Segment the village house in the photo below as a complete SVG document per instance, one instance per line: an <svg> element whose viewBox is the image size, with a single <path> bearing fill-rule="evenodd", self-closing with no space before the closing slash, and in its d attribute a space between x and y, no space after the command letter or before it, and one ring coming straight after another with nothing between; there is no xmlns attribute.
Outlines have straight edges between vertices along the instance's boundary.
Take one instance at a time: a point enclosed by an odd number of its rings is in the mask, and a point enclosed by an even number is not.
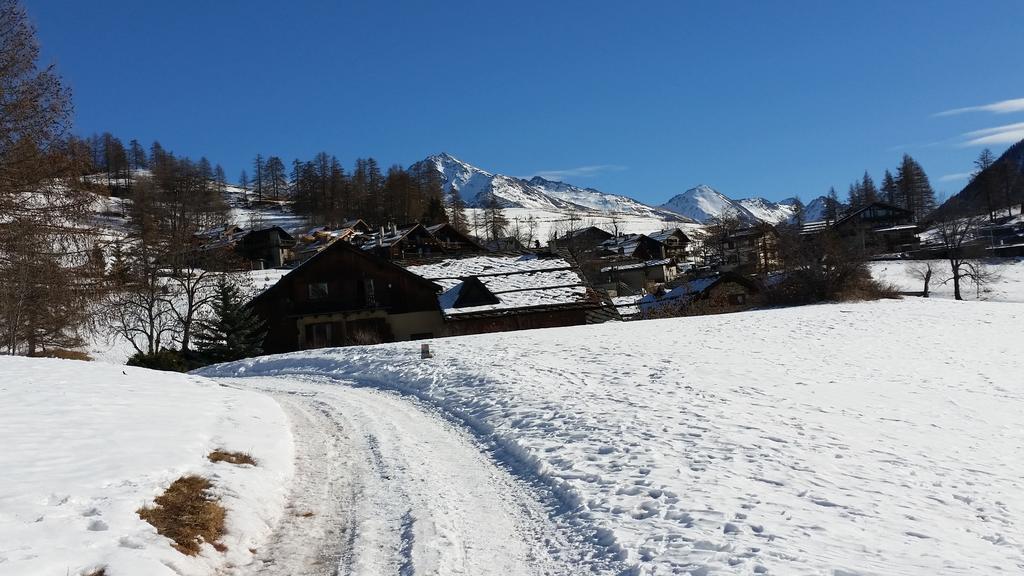
<svg viewBox="0 0 1024 576"><path fill-rule="evenodd" d="M474 239L466 234L458 231L455 227L448 223L442 223L426 227L429 232L437 239L440 244L441 248L445 254L457 254L480 253L488 251Z"/></svg>
<svg viewBox="0 0 1024 576"><path fill-rule="evenodd" d="M611 237L600 243L597 249L597 253L600 257L608 259L629 259L640 261L662 259L668 257L663 243L644 234L625 234Z"/></svg>
<svg viewBox="0 0 1024 576"><path fill-rule="evenodd" d="M592 252L596 250L599 244L613 237L613 234L595 226L588 226L586 227L563 233L560 237L556 231L555 237L550 240L548 244L552 250L566 250L570 253L576 255Z"/></svg>
<svg viewBox="0 0 1024 576"><path fill-rule="evenodd" d="M442 291L438 297L448 336L596 323L618 318L611 303L588 285L579 271L570 261L552 254L521 254L517 255L494 255L444 259L429 263L407 266L409 271L441 286Z"/></svg>
<svg viewBox="0 0 1024 576"><path fill-rule="evenodd" d="M779 268L779 259L778 246L779 236L777 230L772 226L762 225L739 229L726 235L722 238L721 252L724 257L724 262L718 268L722 271L729 271L741 274L756 274L765 275Z"/></svg>
<svg viewBox="0 0 1024 576"><path fill-rule="evenodd" d="M242 235L235 244L235 250L243 259L249 262L252 269L279 268L292 258L296 241L294 237L278 225L266 228L252 230Z"/></svg>
<svg viewBox="0 0 1024 576"><path fill-rule="evenodd" d="M715 314L741 311L760 305L763 291L760 284L748 276L730 272L724 272L712 276L700 278L681 278L667 285L656 294L650 294L637 300L636 305L641 317L656 317L662 315L692 315Z"/></svg>
<svg viewBox="0 0 1024 576"><path fill-rule="evenodd" d="M661 230L646 234L651 239L661 243L666 258L673 258L678 262L686 259L687 255L687 248L690 243L690 239L679 227L674 227Z"/></svg>
<svg viewBox="0 0 1024 576"><path fill-rule="evenodd" d="M867 255L902 252L917 249L920 241L918 235L919 229L914 220L913 211L881 202L871 202L848 212L834 222L827 221L806 223L801 229L801 234L808 237L816 236L827 230L833 230L841 238L861 252Z"/></svg>
<svg viewBox="0 0 1024 576"><path fill-rule="evenodd" d="M600 268L601 281L595 284L596 287L605 291L611 296L618 296L618 286L624 284L636 290L643 290L652 285L658 285L673 281L679 273L674 260L670 258L642 261L627 261Z"/></svg>
<svg viewBox="0 0 1024 576"><path fill-rule="evenodd" d="M266 353L277 353L304 349L427 338L444 335L444 324L437 298L440 289L438 285L399 266L343 241L335 241L309 258L251 301L250 306L264 322L267 332L263 348Z"/></svg>

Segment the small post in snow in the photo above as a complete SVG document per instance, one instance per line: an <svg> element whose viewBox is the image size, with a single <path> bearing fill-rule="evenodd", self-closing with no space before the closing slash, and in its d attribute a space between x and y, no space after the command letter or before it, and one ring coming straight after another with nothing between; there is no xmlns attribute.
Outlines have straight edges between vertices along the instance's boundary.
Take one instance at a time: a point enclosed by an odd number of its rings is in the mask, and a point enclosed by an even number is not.
<svg viewBox="0 0 1024 576"><path fill-rule="evenodd" d="M433 358L432 352L431 354L429 343L422 343L421 346L421 359Z"/></svg>

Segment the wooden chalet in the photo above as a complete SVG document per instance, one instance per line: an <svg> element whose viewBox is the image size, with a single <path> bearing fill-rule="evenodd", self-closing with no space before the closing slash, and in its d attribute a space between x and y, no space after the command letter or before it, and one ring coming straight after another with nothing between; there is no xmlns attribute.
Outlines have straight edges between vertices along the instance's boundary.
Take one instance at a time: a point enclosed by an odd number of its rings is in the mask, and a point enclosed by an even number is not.
<svg viewBox="0 0 1024 576"><path fill-rule="evenodd" d="M915 222L913 211L897 206L881 202L872 202L847 212L834 222L813 222L805 224L801 229L801 234L808 237L816 236L830 230L865 254L893 253L916 249L920 242L918 236L919 228Z"/></svg>
<svg viewBox="0 0 1024 576"><path fill-rule="evenodd" d="M635 290L642 290L653 284L658 285L675 280L678 270L675 261L671 258L642 261L625 261L602 267L600 271L600 282L595 283L595 286L611 294L613 292L618 293L617 286L624 284Z"/></svg>
<svg viewBox="0 0 1024 576"><path fill-rule="evenodd" d="M617 318L614 308L604 297L589 287L576 266L566 259L552 255L519 254L515 255L494 255L444 259L429 263L408 266L409 271L442 287L438 300L449 336L597 323Z"/></svg>
<svg viewBox="0 0 1024 576"><path fill-rule="evenodd" d="M274 226L267 228L252 230L242 236L235 245L236 252L243 258L251 263L253 269L278 268L292 258L292 251L296 244L295 238L279 226Z"/></svg>
<svg viewBox="0 0 1024 576"><path fill-rule="evenodd" d="M554 238L549 241L549 246L553 249L567 249L574 253L591 251L596 249L598 245L615 235L595 226L589 226L580 229L564 233L560 237L556 235Z"/></svg>
<svg viewBox="0 0 1024 576"><path fill-rule="evenodd" d="M426 338L443 335L444 325L437 298L440 286L399 266L343 241L335 241L284 276L275 284L252 300L250 306L266 324L267 333L263 348L266 353L277 353L310 348L364 344Z"/></svg>
<svg viewBox="0 0 1024 576"><path fill-rule="evenodd" d="M656 294L650 294L639 299L636 303L640 316L648 317L657 316L665 312L676 311L680 313L693 315L726 313L745 310L760 304L763 290L760 284L748 276L729 272L724 272L713 276L698 278L681 278L667 285Z"/></svg>
<svg viewBox="0 0 1024 576"><path fill-rule="evenodd" d="M600 243L597 249L597 254L604 258L632 259L639 261L662 259L667 257L664 243L654 239L645 234L625 234L611 237Z"/></svg>
<svg viewBox="0 0 1024 576"><path fill-rule="evenodd" d="M436 238L445 254L457 254L480 253L487 251L484 247L471 237L459 231L448 222L425 227Z"/></svg>
<svg viewBox="0 0 1024 576"><path fill-rule="evenodd" d="M725 236L722 240L721 252L724 256L724 261L719 269L744 274L758 274L765 275L779 268L779 254L778 249L779 235L775 227L766 225L758 225L737 230Z"/></svg>
<svg viewBox="0 0 1024 576"><path fill-rule="evenodd" d="M690 242L690 238L678 227L660 230L652 233L646 234L651 239L661 243L666 258L673 258L677 260L682 260L686 258L687 254L687 247Z"/></svg>

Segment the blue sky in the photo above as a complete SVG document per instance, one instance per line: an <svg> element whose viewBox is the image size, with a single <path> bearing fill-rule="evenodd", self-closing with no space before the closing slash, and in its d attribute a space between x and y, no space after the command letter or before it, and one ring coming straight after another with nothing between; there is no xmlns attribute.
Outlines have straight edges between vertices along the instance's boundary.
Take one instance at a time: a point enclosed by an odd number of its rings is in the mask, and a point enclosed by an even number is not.
<svg viewBox="0 0 1024 576"><path fill-rule="evenodd" d="M841 192L866 169L878 180L906 151L922 163L940 194L958 192L984 142L1001 154L1013 137L1024 138L1024 105L942 112L1024 98L1019 52L1024 3L1017 0L700 1L408 2L256 1L176 2L23 0L38 29L45 61L54 62L75 93L77 131L83 134L105 130L148 143L155 138L174 152L219 161L234 179L257 152L301 159L326 149L349 167L357 156L374 156L382 165L407 164L444 150L487 170L519 176L543 175L659 203L701 182L732 196L815 198L834 184Z"/></svg>

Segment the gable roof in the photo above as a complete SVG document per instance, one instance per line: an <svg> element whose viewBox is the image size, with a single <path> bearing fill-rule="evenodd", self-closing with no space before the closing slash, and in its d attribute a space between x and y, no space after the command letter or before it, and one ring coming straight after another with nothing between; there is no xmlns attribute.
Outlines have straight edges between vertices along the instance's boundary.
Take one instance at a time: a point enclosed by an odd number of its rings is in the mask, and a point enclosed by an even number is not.
<svg viewBox="0 0 1024 576"><path fill-rule="evenodd" d="M850 220L871 208L878 207L883 208L902 213L906 216L913 216L913 211L902 207L878 201L874 201L863 205L853 210L848 212L836 221L835 225L840 225Z"/></svg>
<svg viewBox="0 0 1024 576"><path fill-rule="evenodd" d="M660 230L646 234L651 239L664 243L666 242L668 238L674 235L680 235L684 242L690 242L690 238L678 227L674 227Z"/></svg>
<svg viewBox="0 0 1024 576"><path fill-rule="evenodd" d="M735 282L754 292L760 291L760 285L752 279L742 275L730 272L724 272L714 276L671 282L668 286L676 285L661 295L648 294L636 303L643 312L665 305L683 305L699 298L706 297L713 287L725 282Z"/></svg>
<svg viewBox="0 0 1024 576"><path fill-rule="evenodd" d="M471 315L495 315L549 309L591 308L601 306L600 296L590 289L581 275L569 261L559 257L543 257L532 254L522 255L493 255L446 259L427 264L408 266L408 270L440 285L444 292L438 297L443 313L450 318ZM497 302L467 305L487 298L486 294L493 296ZM467 290L474 296L462 299Z"/></svg>
<svg viewBox="0 0 1024 576"><path fill-rule="evenodd" d="M399 272L409 278L414 282L437 292L441 290L440 285L411 272L387 259L378 257L345 241L334 241L301 263L282 277L275 283L252 298L250 304L280 290L282 286L288 285L304 271L330 254L340 251L346 251L370 263L386 268L390 268ZM339 269L338 273L345 273Z"/></svg>

